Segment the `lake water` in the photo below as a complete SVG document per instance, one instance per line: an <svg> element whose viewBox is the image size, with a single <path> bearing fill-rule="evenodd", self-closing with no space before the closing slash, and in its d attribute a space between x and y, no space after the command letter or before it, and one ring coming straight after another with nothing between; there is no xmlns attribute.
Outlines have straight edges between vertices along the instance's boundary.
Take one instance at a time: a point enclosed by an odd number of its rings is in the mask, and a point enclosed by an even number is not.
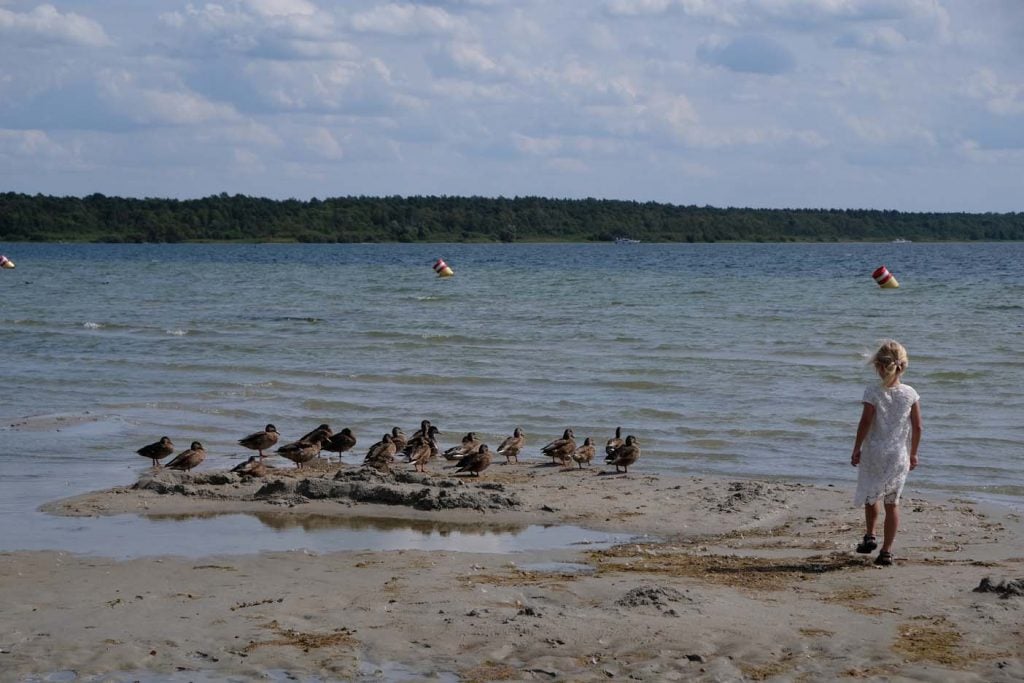
<svg viewBox="0 0 1024 683"><path fill-rule="evenodd" d="M904 342L912 359L905 380L921 393L925 428L920 468L911 475L908 489L966 495L1024 507L1024 397L1024 243L919 244L132 245L0 244L18 268L0 272L0 358L4 362L0 400L0 508L8 529L0 532L0 549L10 549L28 532L38 537L34 546L68 546L66 533L35 510L44 501L133 482L150 464L133 451L166 434L182 449L200 439L210 454L202 469L227 467L248 456L235 441L272 421L289 440L322 423L353 428L359 439L357 462L367 446L396 424L410 433L424 417L441 427L444 447L474 429L493 447L517 425L528 434L527 460L567 427L602 444L620 425L643 445L636 471L791 479L853 489L856 472L848 463L864 385L874 377L863 356L888 335ZM903 287L881 291L869 275L885 263ZM430 266L440 256L456 270L453 279L436 278Z"/></svg>

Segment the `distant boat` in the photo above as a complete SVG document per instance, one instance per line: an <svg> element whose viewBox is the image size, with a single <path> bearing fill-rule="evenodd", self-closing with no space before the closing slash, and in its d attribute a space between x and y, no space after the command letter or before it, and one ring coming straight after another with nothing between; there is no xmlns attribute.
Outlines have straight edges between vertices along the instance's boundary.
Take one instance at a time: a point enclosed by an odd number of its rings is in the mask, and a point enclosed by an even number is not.
<svg viewBox="0 0 1024 683"><path fill-rule="evenodd" d="M892 241L894 243L900 244L907 243L911 243L911 240L906 239L902 238L897 238Z"/></svg>
<svg viewBox="0 0 1024 683"><path fill-rule="evenodd" d="M624 237L618 237L613 241L617 244L624 245L634 244L638 244L642 241L635 239Z"/></svg>

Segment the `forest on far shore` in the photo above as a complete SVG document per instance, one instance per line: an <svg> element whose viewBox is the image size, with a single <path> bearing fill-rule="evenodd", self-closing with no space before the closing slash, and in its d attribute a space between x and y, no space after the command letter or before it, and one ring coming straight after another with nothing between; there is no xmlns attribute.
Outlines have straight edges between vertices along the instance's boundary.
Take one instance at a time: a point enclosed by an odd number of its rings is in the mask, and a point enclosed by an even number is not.
<svg viewBox="0 0 1024 683"><path fill-rule="evenodd" d="M124 198L94 194L83 197L61 197L0 192L0 241L148 242L163 243L198 241L278 242L567 242L608 241L623 237L649 242L792 241L865 241L1024 240L1024 213L933 213L880 210L723 208L601 199L556 199L536 197L495 198L442 196L382 197L355 196L299 201L221 194L198 199Z"/></svg>

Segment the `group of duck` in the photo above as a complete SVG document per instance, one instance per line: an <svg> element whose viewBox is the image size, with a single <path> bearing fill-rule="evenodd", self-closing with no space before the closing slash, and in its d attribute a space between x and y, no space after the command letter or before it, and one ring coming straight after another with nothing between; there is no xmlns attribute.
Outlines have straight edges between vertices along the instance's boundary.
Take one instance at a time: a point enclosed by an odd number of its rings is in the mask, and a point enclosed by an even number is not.
<svg viewBox="0 0 1024 683"><path fill-rule="evenodd" d="M409 437L397 425L368 449L363 462L364 466L387 472L397 462L411 463L416 471L425 472L428 462L439 456L454 464L456 472L477 476L491 464L492 454L488 445L480 441L475 431L463 436L459 445L441 451L437 438L441 431L428 420L423 420L419 428ZM298 469L327 452L340 455L353 449L358 441L350 428L345 428L336 433L326 424L322 424L297 440L278 446L276 454L294 462ZM596 446L589 436L577 447L573 430L569 427L562 436L541 447L542 454L551 458L553 464L565 466L574 461L580 468L590 465L596 454ZM264 463L265 453L278 444L281 435L273 424L267 424L264 429L239 439L238 444L258 453L231 470L242 474L258 477L264 476L274 468ZM617 427L613 437L605 443L605 462L626 473L641 455L636 436L622 437L622 427ZM169 469L189 471L201 464L207 455L200 441L192 441L190 448L176 455L165 467ZM496 450L496 454L506 458L506 463L518 462L518 457L525 447L526 435L520 427L516 427L512 435L504 439ZM158 441L138 449L138 455L151 459L155 468L161 467L160 460L174 454L175 447L170 438L165 436Z"/></svg>

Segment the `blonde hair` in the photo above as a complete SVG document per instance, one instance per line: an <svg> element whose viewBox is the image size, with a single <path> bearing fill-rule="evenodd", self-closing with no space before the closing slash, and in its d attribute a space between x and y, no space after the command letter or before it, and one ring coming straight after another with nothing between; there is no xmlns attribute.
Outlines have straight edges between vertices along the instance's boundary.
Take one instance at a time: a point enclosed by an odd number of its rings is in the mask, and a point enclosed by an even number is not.
<svg viewBox="0 0 1024 683"><path fill-rule="evenodd" d="M896 382L909 365L909 360L907 352L903 345L894 340L885 340L872 358L871 361L881 378L885 386L891 386Z"/></svg>

